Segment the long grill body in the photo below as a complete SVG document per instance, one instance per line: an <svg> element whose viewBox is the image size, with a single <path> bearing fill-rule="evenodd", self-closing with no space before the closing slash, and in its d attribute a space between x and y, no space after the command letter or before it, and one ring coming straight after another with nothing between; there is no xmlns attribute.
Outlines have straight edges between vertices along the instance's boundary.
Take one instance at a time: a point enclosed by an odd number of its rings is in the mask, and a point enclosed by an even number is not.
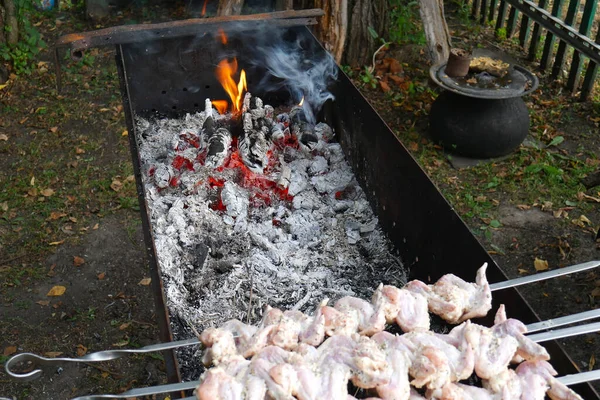
<svg viewBox="0 0 600 400"><path fill-rule="evenodd" d="M382 227L396 247L413 280L434 281L446 273L453 273L469 281L484 262L488 262L488 277L490 282L504 281L506 277L406 149L343 72L339 70L339 78L331 90L337 100L326 103L318 118L332 125L357 178L368 197ZM168 310L166 306L141 177L134 116L149 117L156 115L175 117L204 110L204 99L228 99L213 71L224 51L235 50L240 66L247 71L249 90L274 106L289 100L287 92L261 93L255 86L265 75L265 69L259 65L250 65L245 55L253 54L255 31L242 29L239 25L222 25L229 38L228 48L218 47L214 31L198 32L196 37L154 40L142 43L118 45L116 59L120 77L133 161L141 209L144 233L149 255L161 337L163 342L172 340ZM529 324L540 320L515 289L494 292L494 306L505 304L508 315ZM574 364L556 342L549 342L544 344L551 356L553 365L561 376L578 372ZM289 40L302 39L309 50L316 53L325 51L306 27L286 28L285 37ZM165 356L170 382L179 382L178 364L173 352L169 351ZM588 383L573 386L574 390L587 399L600 398ZM482 323L492 324L490 312L490 320Z"/></svg>

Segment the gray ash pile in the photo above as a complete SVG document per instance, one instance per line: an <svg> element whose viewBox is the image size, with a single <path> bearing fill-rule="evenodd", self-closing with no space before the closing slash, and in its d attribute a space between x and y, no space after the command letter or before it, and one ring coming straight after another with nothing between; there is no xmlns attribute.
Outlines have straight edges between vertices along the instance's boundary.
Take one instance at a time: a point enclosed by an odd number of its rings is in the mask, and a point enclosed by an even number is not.
<svg viewBox="0 0 600 400"><path fill-rule="evenodd" d="M302 106L294 106L286 113L275 114L274 108L247 93L239 114L219 114L208 99L204 111L178 119L137 119L138 143L151 226L175 339L185 339L192 335L186 324L199 331L234 318L252 323L260 320L266 305L312 313L323 298L337 299L343 296L368 297L381 282L401 286L406 282L405 271L379 226L377 219L355 178L331 127L323 123L313 124L306 120ZM184 379L197 378L201 372L199 356L181 353L179 358Z"/></svg>

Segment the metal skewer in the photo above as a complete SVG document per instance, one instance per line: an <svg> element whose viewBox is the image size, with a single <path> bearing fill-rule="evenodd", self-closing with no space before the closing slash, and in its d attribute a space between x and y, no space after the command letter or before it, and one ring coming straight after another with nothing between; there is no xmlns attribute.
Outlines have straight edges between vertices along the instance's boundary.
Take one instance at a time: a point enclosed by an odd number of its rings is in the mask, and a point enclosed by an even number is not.
<svg viewBox="0 0 600 400"><path fill-rule="evenodd" d="M600 266L600 261L591 261L584 263L578 264L563 268L527 276L496 283L490 284L490 288L492 292L498 290L514 287L549 279L573 273L595 268Z"/></svg>
<svg viewBox="0 0 600 400"><path fill-rule="evenodd" d="M600 380L600 370L595 370L591 371L585 372L575 374L567 375L557 378L556 379L561 383L568 386L571 385L599 380ZM189 398L192 399L194 398Z"/></svg>
<svg viewBox="0 0 600 400"><path fill-rule="evenodd" d="M571 324L581 322L600 317L600 308L592 310L579 313L557 318L551 319L545 321L534 323L526 325L527 330L527 334Z"/></svg>
<svg viewBox="0 0 600 400"><path fill-rule="evenodd" d="M173 384L168 384L142 388L133 389L117 394L110 394L92 395L82 396L71 399L72 400L89 400L112 399L136 398L141 396L145 396L157 394L162 394L190 390L196 388L200 382L196 381L192 381L190 382L184 382ZM191 397L188 399L195 399L195 397Z"/></svg>
<svg viewBox="0 0 600 400"><path fill-rule="evenodd" d="M596 322L588 324L550 331L527 336L527 338L535 342L541 342L585 334L600 331L600 322Z"/></svg>

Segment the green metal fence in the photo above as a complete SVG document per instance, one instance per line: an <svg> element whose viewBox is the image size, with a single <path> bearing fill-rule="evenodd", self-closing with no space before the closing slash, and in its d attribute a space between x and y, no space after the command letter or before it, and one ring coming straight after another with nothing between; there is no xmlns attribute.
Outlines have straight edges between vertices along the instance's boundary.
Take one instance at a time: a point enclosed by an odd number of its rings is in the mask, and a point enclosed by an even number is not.
<svg viewBox="0 0 600 400"><path fill-rule="evenodd" d="M472 0L471 16L482 24L490 24L495 26L496 34L517 39L519 43L528 53L529 61L539 61L539 68L550 73L552 79L558 78L567 67L566 88L573 93L581 90L581 100L588 99L595 83L600 62L600 13L598 13L598 0L538 0L537 5L529 0Z"/></svg>

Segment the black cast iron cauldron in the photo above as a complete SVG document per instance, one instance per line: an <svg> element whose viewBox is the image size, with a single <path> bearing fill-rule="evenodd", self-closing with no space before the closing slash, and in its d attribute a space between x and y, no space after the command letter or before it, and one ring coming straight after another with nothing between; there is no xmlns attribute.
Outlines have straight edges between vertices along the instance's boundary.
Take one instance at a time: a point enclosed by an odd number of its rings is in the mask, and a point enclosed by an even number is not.
<svg viewBox="0 0 600 400"><path fill-rule="evenodd" d="M489 263L488 276L490 282L504 281L506 277L402 144L342 71L338 70L339 78L331 89L337 100L327 103L319 117L334 127L347 158L390 240L394 243L406 267L410 269L410 277L433 282L446 273L453 273L467 280L472 280L478 268L485 262ZM134 115L145 117L180 116L203 109L205 98L225 98L225 94L215 78L214 69L221 54L212 46L218 29L200 30L194 38L187 33L178 37L149 39L141 43L117 44L116 58L128 128L133 161L146 243L150 259L152 282L155 295L162 342L173 340L169 313L166 307L141 177L137 140L139 134L134 122ZM272 93L262 92L253 85L264 77L265 68L247 63L255 43L252 39L261 28L253 26L245 30L225 22L220 26L227 33L232 51L236 52L240 66L247 70L249 90L273 105L291 100L285 92ZM494 309L505 303L508 315L529 324L539 320L530 307L515 289L494 292ZM302 41L309 52L321 53L325 51L306 27L281 28L277 34L290 41ZM556 342L548 342L546 347L551 355L553 365L561 375L579 372L574 364ZM170 382L179 381L178 362L170 351L165 356ZM599 398L598 394L586 383L572 387L586 399ZM490 318L483 323L492 323Z"/></svg>
<svg viewBox="0 0 600 400"><path fill-rule="evenodd" d="M518 65L511 65L505 77L498 78L485 73L477 74L470 74L465 77L453 78L445 74L445 64L431 67L430 75L436 84L445 89L433 103L429 117L430 127L430 135L433 141L439 143L449 152L467 157L484 159L507 155L516 149L528 135L530 122L528 111L522 97L536 89L538 85L537 77ZM492 52L478 51L473 56L482 56L499 57Z"/></svg>

